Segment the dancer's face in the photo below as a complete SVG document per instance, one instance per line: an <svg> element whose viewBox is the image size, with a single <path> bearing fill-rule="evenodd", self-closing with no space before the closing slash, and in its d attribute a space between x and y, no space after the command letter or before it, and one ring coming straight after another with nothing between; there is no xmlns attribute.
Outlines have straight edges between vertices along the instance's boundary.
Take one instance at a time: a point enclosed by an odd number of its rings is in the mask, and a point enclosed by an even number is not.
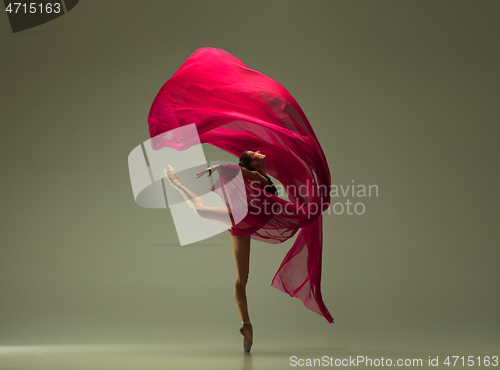
<svg viewBox="0 0 500 370"><path fill-rule="evenodd" d="M266 156L259 151L247 151L248 155L249 154L252 159L252 164L254 164L254 162L259 163L263 162L265 160Z"/></svg>

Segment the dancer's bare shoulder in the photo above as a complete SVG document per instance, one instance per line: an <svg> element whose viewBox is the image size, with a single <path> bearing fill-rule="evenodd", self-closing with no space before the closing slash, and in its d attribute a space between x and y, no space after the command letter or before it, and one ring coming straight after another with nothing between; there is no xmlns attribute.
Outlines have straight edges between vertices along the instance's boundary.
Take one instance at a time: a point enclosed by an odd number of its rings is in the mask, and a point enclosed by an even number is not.
<svg viewBox="0 0 500 370"><path fill-rule="evenodd" d="M244 167L241 167L243 177L253 182L257 182L261 188L262 188L267 185L267 179L258 172L256 171L251 171Z"/></svg>

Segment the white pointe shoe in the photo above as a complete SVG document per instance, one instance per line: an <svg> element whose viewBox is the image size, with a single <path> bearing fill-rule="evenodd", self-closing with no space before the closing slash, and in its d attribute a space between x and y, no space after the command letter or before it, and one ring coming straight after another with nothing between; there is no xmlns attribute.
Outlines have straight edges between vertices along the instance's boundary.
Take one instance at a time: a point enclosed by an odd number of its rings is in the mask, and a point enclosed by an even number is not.
<svg viewBox="0 0 500 370"><path fill-rule="evenodd" d="M167 178L172 187L177 188L181 185L180 181L175 173L175 172L171 165L167 165L164 169L165 175Z"/></svg>
<svg viewBox="0 0 500 370"><path fill-rule="evenodd" d="M244 324L239 330L241 335L244 337L243 342L244 351L246 352L250 352L250 350L253 344L253 329L250 323L250 326Z"/></svg>

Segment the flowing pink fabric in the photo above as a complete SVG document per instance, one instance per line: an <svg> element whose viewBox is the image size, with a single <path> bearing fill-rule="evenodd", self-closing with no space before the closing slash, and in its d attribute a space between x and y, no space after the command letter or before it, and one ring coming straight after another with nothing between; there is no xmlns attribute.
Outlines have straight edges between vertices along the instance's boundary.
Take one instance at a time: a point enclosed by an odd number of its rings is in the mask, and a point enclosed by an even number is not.
<svg viewBox="0 0 500 370"><path fill-rule="evenodd" d="M333 319L323 301L321 291L322 245L322 212L330 206L330 173L324 153L306 117L297 102L279 83L259 72L248 68L244 63L223 49L204 47L196 50L163 86L154 100L148 116L149 132L152 137L179 127L195 123L201 143L208 143L239 157L244 150L260 151L266 155L266 169L269 175L279 180L284 187L290 201L284 200L261 189L245 179L245 188L248 206L248 215L229 230L232 235L242 235L269 243L282 243L298 233L297 238L281 264L271 283L277 289L301 300L307 308L323 316L329 323L333 323ZM238 165L222 165L217 185L212 189L220 194L220 185L226 185L239 171ZM151 142L154 150L158 150L167 144L157 140ZM185 145L177 149L187 149Z"/></svg>

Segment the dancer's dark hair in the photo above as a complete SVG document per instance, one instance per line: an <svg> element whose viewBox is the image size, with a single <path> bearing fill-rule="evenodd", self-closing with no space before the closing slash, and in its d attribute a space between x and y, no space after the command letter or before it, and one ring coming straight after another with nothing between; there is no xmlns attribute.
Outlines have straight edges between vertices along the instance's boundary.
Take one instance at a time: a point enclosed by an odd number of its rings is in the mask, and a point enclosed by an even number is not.
<svg viewBox="0 0 500 370"><path fill-rule="evenodd" d="M252 158L248 152L249 151L244 151L241 155L239 159L239 165L246 168L251 171L256 171L256 169L251 165L252 159Z"/></svg>

